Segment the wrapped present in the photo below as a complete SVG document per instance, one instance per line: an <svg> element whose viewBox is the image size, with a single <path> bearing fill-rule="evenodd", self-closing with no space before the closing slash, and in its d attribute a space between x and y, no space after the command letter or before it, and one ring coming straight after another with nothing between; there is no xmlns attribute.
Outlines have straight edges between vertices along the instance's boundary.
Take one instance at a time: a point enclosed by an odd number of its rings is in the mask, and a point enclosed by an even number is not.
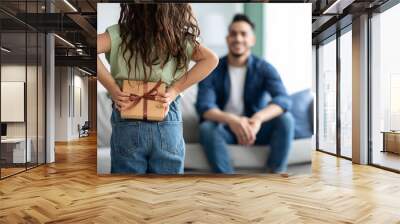
<svg viewBox="0 0 400 224"><path fill-rule="evenodd" d="M130 98L134 103L131 107L121 112L121 118L126 119L135 119L155 121L160 121L164 119L165 115L165 108L163 107L163 103L155 100L156 95L160 93L165 93L166 87L165 83L161 82L149 82L129 80L124 80L122 87L123 92L130 93Z"/></svg>

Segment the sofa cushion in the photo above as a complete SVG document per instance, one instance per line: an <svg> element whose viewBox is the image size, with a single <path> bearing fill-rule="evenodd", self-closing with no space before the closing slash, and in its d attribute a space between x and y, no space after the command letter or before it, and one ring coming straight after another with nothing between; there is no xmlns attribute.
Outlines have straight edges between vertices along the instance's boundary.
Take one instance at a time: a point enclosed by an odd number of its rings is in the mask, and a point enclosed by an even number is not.
<svg viewBox="0 0 400 224"><path fill-rule="evenodd" d="M312 93L309 89L304 90L295 93L290 96L292 100L292 107L290 110L295 119L296 124L295 125L295 139L308 138L313 135L313 131L314 121L313 123L314 106L313 101L314 97Z"/></svg>
<svg viewBox="0 0 400 224"><path fill-rule="evenodd" d="M232 145L228 145L228 151L233 163L233 166L237 169L248 169L261 168L265 167L266 162L269 154L270 149L269 146L250 146ZM185 169L206 170L210 170L210 167L203 149L199 143L187 143L185 149L186 147L185 158ZM301 139L293 141L293 146L289 153L288 160L288 165L307 163L311 162L312 145L312 141L311 137L306 139Z"/></svg>
<svg viewBox="0 0 400 224"><path fill-rule="evenodd" d="M108 95L106 89L99 83L98 82L97 99L97 145L99 148L102 147L109 147L110 145L111 131L112 129L110 119L112 112L112 101Z"/></svg>
<svg viewBox="0 0 400 224"><path fill-rule="evenodd" d="M199 126L199 118L196 111L195 106L195 104L197 96L197 85L193 85L185 91L182 95L182 97L180 103L182 112L183 126L183 133L185 141L185 142L190 143L194 143L199 142L199 132L198 134Z"/></svg>

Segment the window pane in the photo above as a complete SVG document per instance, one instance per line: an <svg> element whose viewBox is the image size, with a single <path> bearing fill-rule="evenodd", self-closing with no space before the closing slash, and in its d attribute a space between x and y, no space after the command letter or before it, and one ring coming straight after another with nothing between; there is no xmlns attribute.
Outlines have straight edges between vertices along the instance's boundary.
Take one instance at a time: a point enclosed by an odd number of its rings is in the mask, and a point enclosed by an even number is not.
<svg viewBox="0 0 400 224"><path fill-rule="evenodd" d="M340 66L341 70L340 75L340 109L341 131L341 155L351 158L352 156L352 34L351 30L340 37Z"/></svg>
<svg viewBox="0 0 400 224"><path fill-rule="evenodd" d="M44 102L45 98L45 77L44 73L45 55L45 35L3 12L0 12L0 16L4 21L0 25L1 60L0 59L1 73L1 103L2 141L0 149L1 153L0 161L1 173L1 178L8 176L35 166L39 163L43 163L45 152L44 146L45 122L45 106ZM0 1L0 7L6 7L17 17L25 19L26 13L43 13L44 9L45 1L25 1L19 0L17 1Z"/></svg>
<svg viewBox="0 0 400 224"><path fill-rule="evenodd" d="M319 78L319 95L318 93L319 101L319 137L318 141L319 145L319 149L332 153L336 153L336 40L333 40L323 45L320 45L318 49Z"/></svg>
<svg viewBox="0 0 400 224"><path fill-rule="evenodd" d="M26 32L8 32L1 34L1 48L7 50L1 50L1 107L0 105L1 113L2 134L1 147L1 178L26 170L25 165L26 161L30 161L30 142L26 140L25 100L26 80Z"/></svg>
<svg viewBox="0 0 400 224"><path fill-rule="evenodd" d="M372 19L372 78L371 82L372 88L372 98L371 102L372 106L371 118L372 122L371 129L372 127L372 163L398 170L400 170L400 107L399 103L400 89L400 65L399 61L400 55L400 33L398 27L398 23L400 20L400 3L392 8L380 14L376 14ZM381 132L390 132L397 131L397 133L391 133L385 134L388 139L384 139L384 134Z"/></svg>

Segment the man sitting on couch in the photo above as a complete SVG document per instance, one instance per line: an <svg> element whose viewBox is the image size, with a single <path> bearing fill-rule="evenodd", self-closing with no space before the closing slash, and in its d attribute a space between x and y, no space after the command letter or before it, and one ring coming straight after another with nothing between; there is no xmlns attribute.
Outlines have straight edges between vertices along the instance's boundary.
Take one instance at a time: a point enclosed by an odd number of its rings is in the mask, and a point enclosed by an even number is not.
<svg viewBox="0 0 400 224"><path fill-rule="evenodd" d="M218 67L206 79L199 83L196 108L200 118L200 142L214 172L219 173L235 173L227 148L227 144L255 145L270 145L271 150L266 165L266 171L273 173L286 173L288 156L294 136L294 118L288 111L291 105L291 101L278 73L271 64L251 54L251 47L255 45L254 25L246 15L236 14L231 22L226 39L229 50L228 55L220 59ZM267 94L272 98L268 101Z"/></svg>

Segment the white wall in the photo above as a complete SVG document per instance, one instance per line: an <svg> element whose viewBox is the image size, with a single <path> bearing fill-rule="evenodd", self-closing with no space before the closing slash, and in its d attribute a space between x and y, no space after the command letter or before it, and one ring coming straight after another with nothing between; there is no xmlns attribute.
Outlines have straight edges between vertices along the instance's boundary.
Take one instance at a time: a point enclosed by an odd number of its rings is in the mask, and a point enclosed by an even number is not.
<svg viewBox="0 0 400 224"><path fill-rule="evenodd" d="M36 67L14 64L10 64L6 65L1 65L1 81L9 81L26 82L25 78L27 70L28 74L36 73ZM7 133L8 137L25 137L25 130L26 122L7 122ZM27 118L29 123L28 125L28 129L33 129L33 125L37 125L30 122L37 120L36 114L31 113L27 113ZM29 104L35 100L36 100L36 95L33 93L36 93L36 89L26 89L35 91L31 93L29 91L27 94L27 104ZM1 110L9 110L9 108L1 108ZM28 130L28 137L31 132ZM26 109L29 111L31 110ZM24 108L21 109L24 110ZM33 83L28 83L31 84ZM36 108L36 103L35 106Z"/></svg>
<svg viewBox="0 0 400 224"><path fill-rule="evenodd" d="M83 125L88 119L88 78L80 75L84 74L75 68L67 67L56 67L55 98L55 116L56 124L55 141L67 141L79 138L78 137L78 124ZM82 105L82 114L80 114L78 105ZM80 89L81 98L79 103L79 95L78 90Z"/></svg>
<svg viewBox="0 0 400 224"><path fill-rule="evenodd" d="M98 3L97 6L97 33L99 34L105 32L106 28L114 24L118 23L119 16L120 12L120 4L118 3ZM105 58L105 54L101 54L99 57L109 71L110 67ZM103 87L99 81L97 83L98 89L97 87L97 92L106 92L106 89ZM98 131L101 132L101 130ZM97 102L100 103L102 102Z"/></svg>
<svg viewBox="0 0 400 224"><path fill-rule="evenodd" d="M89 93L88 84L89 80L87 76L76 76L78 80L80 80L79 84L82 91L82 97L81 95L82 104L81 102L82 108L82 116L80 116L80 121L82 125L85 121L88 121L89 115ZM78 81L74 82L77 83Z"/></svg>
<svg viewBox="0 0 400 224"><path fill-rule="evenodd" d="M226 55L228 52L226 41L226 37L228 33L228 27L233 17L237 13L244 13L244 8L243 3L226 3L222 4L208 3L192 3L191 5L198 22L200 30L200 39L203 44L213 50L219 57Z"/></svg>
<svg viewBox="0 0 400 224"><path fill-rule="evenodd" d="M118 3L98 3L97 6L97 33L99 34L105 32L106 28L114 24L117 24L118 22L120 11L120 4ZM100 59L106 67L108 69L109 69L109 65L106 60L104 54L100 54ZM101 86L100 88L104 90L106 90ZM99 81L98 83L99 86L101 85Z"/></svg>
<svg viewBox="0 0 400 224"><path fill-rule="evenodd" d="M56 67L55 70L55 108L55 141L68 141L68 134L67 136L68 130L67 120L68 114L68 89L69 79L68 75L63 75L68 73L68 67Z"/></svg>
<svg viewBox="0 0 400 224"><path fill-rule="evenodd" d="M5 68L1 71L5 73L3 78L2 76L1 87L1 122L24 122L25 118L24 119L25 104L24 106L25 98L25 66L4 66ZM19 81L15 78L20 79Z"/></svg>
<svg viewBox="0 0 400 224"><path fill-rule="evenodd" d="M265 40L264 58L274 66L278 70L289 93L291 93L310 88L312 87L312 51L311 12L311 4L306 4L280 3L278 4L265 4L264 9L265 21L263 29Z"/></svg>
<svg viewBox="0 0 400 224"><path fill-rule="evenodd" d="M85 121L88 121L88 78L84 76L81 76L82 73L75 69L74 74L74 89L73 96L70 97L74 99L74 105L75 103L73 110L75 110L75 113L72 113L73 117L71 127L72 127L71 132L71 138L78 138L79 133L77 128L78 124L81 126L83 125ZM80 93L80 98L79 99L79 95ZM79 94L78 92L79 90L80 92ZM81 113L80 111L79 109L81 109Z"/></svg>
<svg viewBox="0 0 400 224"><path fill-rule="evenodd" d="M118 23L119 16L120 12L120 4L118 3L98 3L97 6L97 33L103 33L106 29L108 27L111 25Z"/></svg>

